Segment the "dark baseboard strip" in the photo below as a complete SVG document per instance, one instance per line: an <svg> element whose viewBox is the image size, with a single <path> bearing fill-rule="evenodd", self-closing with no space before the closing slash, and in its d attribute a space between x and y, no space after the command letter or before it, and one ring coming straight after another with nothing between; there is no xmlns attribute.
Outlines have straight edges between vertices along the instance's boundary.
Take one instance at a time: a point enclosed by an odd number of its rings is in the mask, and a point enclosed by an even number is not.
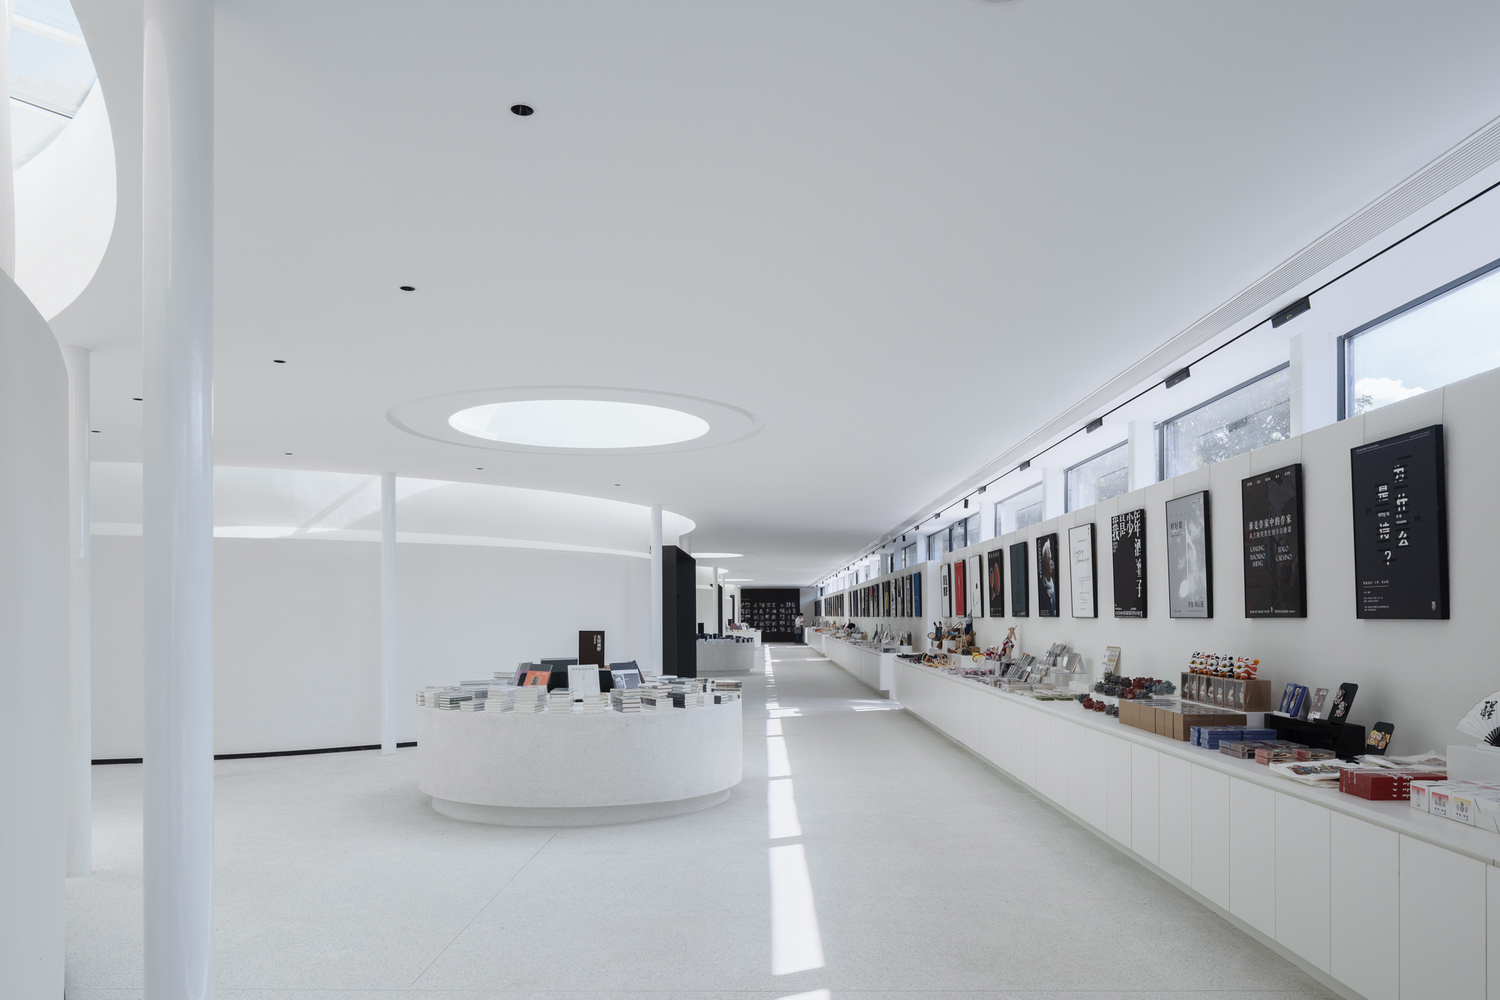
<svg viewBox="0 0 1500 1000"><path fill-rule="evenodd" d="M229 754L216 754L214 760L229 760L294 756L346 752L380 750L380 744L282 751L275 751ZM143 762L143 758L110 758L106 759L95 759L91 763L95 765L126 764L138 764ZM396 743L397 748L408 748L417 746L416 741Z"/></svg>

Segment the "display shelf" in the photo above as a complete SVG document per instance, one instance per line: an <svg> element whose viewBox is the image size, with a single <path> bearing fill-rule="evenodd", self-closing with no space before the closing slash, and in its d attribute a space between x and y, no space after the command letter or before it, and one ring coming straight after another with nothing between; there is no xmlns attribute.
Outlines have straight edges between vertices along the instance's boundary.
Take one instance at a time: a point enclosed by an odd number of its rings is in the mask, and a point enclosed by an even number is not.
<svg viewBox="0 0 1500 1000"><path fill-rule="evenodd" d="M1270 711L1276 707L1271 682L1267 680L1220 677L1183 671L1181 675L1180 689L1181 697L1185 700L1243 712Z"/></svg>
<svg viewBox="0 0 1500 1000"><path fill-rule="evenodd" d="M1350 759L1365 752L1365 727L1355 724L1324 722L1295 719L1275 713L1268 712L1265 716L1266 727L1276 730L1277 738L1296 742L1315 748L1332 750L1339 758Z"/></svg>
<svg viewBox="0 0 1500 1000"><path fill-rule="evenodd" d="M889 694L893 683L893 665L898 655L894 652L888 653L837 638L828 633L810 632L806 634L809 645L828 656L831 661L853 675L866 685L882 693Z"/></svg>

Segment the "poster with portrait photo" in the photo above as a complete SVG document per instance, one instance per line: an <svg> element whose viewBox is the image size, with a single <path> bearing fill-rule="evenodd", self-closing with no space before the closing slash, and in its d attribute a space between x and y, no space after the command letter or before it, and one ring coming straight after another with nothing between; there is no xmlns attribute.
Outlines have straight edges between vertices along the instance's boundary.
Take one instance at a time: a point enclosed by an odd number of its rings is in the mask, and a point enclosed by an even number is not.
<svg viewBox="0 0 1500 1000"><path fill-rule="evenodd" d="M1111 523L1112 567L1114 598L1114 618L1147 618L1146 579L1146 513L1143 508L1112 516Z"/></svg>
<svg viewBox="0 0 1500 1000"><path fill-rule="evenodd" d="M973 617L983 617L985 613L985 580L983 570L983 556L975 555L967 558L966 580L969 594L968 603L969 614Z"/></svg>
<svg viewBox="0 0 1500 1000"><path fill-rule="evenodd" d="M1242 479L1242 506L1246 617L1307 617L1302 498L1301 463Z"/></svg>
<svg viewBox="0 0 1500 1000"><path fill-rule="evenodd" d="M1173 618L1212 618L1213 612L1212 572L1209 495L1207 490L1170 500L1166 502L1169 616Z"/></svg>
<svg viewBox="0 0 1500 1000"><path fill-rule="evenodd" d="M1016 617L1029 617L1029 579L1027 567L1028 555L1028 542L1022 541L1009 546L1011 594L1011 616Z"/></svg>
<svg viewBox="0 0 1500 1000"><path fill-rule="evenodd" d="M1059 539L1057 533L1053 533L1036 537L1036 565L1038 588L1037 613L1039 617L1060 617L1059 572Z"/></svg>
<svg viewBox="0 0 1500 1000"><path fill-rule="evenodd" d="M1075 618L1097 618L1097 582L1095 572L1095 527L1092 523L1071 527L1068 532L1069 545L1070 583L1072 599L1071 615Z"/></svg>
<svg viewBox="0 0 1500 1000"><path fill-rule="evenodd" d="M944 618L951 618L953 614L952 569L952 564L944 563L941 568L940 579L941 598L942 604L941 613Z"/></svg>
<svg viewBox="0 0 1500 1000"><path fill-rule="evenodd" d="M994 550L988 553L989 617L1004 617L1004 599L1003 550Z"/></svg>

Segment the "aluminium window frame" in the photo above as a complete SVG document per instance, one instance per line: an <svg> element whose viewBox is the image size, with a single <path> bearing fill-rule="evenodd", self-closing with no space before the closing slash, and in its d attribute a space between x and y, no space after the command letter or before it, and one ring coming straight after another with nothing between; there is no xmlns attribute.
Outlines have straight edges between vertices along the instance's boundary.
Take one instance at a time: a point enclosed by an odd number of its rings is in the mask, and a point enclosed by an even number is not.
<svg viewBox="0 0 1500 1000"><path fill-rule="evenodd" d="M1353 394L1352 371L1348 363L1350 343L1357 337L1387 323L1405 313L1421 307L1435 299L1445 296L1463 286L1478 280L1500 268L1500 259L1496 259L1399 306L1359 326L1337 338L1337 387L1336 420L1341 421L1348 418L1348 403Z"/></svg>
<svg viewBox="0 0 1500 1000"><path fill-rule="evenodd" d="M1072 513L1069 477L1071 473L1082 466L1113 452L1121 448L1127 447L1129 443L1129 437L1115 445L1107 448L1065 469L1063 476L1063 485L1065 513ZM1129 464L1128 460L1126 466L1128 475Z"/></svg>
<svg viewBox="0 0 1500 1000"><path fill-rule="evenodd" d="M1242 382L1214 396L1157 423L1154 428L1156 441L1157 463L1157 482L1167 481L1166 468L1166 458L1164 432L1165 426L1203 408L1289 368L1290 359Z"/></svg>

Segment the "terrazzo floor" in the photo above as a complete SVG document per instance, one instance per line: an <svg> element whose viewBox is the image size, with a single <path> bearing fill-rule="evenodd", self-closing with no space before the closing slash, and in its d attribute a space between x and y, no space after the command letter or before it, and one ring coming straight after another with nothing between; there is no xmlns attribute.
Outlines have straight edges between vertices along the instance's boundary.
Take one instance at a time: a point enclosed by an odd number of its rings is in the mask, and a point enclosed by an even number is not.
<svg viewBox="0 0 1500 1000"><path fill-rule="evenodd" d="M723 805L687 816L607 827L550 829L489 827L451 820L434 813L416 787L416 750L225 761L216 764L216 981L220 1000L694 1000L698 998L848 1000L1310 1000L1332 996L1311 978L804 646L769 646L773 679L757 672L746 678L744 779ZM134 1000L141 997L141 766L95 767L95 872L69 881L67 996L73 1000ZM809 928L780 928L806 961L808 934L821 944L821 965L773 976L773 926L769 850L802 844L813 894ZM768 825L767 700L777 703L801 834L770 840Z"/></svg>

